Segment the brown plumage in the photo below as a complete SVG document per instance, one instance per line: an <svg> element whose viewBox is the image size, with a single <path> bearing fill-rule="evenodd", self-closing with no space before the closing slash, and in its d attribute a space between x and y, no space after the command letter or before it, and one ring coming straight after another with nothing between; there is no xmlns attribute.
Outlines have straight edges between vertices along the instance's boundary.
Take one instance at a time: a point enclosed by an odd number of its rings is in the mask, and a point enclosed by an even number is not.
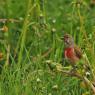
<svg viewBox="0 0 95 95"><path fill-rule="evenodd" d="M83 54L81 50L78 46L74 45L74 50L76 54L76 55L80 60L83 56L82 57Z"/></svg>

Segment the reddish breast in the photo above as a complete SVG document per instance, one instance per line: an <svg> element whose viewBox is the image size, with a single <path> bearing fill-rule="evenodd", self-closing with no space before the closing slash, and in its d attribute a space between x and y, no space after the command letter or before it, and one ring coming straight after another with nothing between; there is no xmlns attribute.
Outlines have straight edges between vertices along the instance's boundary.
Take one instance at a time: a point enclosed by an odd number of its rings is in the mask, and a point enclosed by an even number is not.
<svg viewBox="0 0 95 95"><path fill-rule="evenodd" d="M66 48L65 51L65 57L67 58L71 58L74 54L74 48Z"/></svg>

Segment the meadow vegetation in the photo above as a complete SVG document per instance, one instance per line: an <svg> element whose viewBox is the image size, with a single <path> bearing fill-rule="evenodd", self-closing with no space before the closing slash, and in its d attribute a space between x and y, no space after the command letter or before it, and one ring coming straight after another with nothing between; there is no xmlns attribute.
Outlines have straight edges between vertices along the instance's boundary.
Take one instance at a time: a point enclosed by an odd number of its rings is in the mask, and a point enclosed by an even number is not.
<svg viewBox="0 0 95 95"><path fill-rule="evenodd" d="M63 33L68 33L72 35L77 45L82 48L82 49L90 63L90 65L94 73L95 73L95 6L90 6L90 0L80 0L80 2L76 2L79 0L0 0L0 95L92 95L92 90L88 87L84 87L84 85L81 80L75 77L67 76L54 70L53 71L51 70L46 62L49 61L60 64L62 64L64 68L64 66L69 67L69 66L70 65L65 63L63 53L64 55L64 43L60 38L65 34Z"/></svg>

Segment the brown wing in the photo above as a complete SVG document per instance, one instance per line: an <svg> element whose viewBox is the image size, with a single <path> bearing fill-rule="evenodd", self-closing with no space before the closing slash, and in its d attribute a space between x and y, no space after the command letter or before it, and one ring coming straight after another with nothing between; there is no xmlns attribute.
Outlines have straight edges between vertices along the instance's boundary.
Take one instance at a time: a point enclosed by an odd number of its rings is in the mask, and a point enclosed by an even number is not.
<svg viewBox="0 0 95 95"><path fill-rule="evenodd" d="M75 50L76 56L80 59L81 59L83 54L80 48L75 45L74 48L74 52Z"/></svg>

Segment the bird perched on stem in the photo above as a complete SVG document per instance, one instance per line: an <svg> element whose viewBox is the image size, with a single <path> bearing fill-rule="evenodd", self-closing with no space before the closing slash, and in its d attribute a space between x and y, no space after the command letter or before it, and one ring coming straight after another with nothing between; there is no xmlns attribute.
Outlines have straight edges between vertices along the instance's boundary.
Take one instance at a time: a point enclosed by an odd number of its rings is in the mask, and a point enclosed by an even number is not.
<svg viewBox="0 0 95 95"><path fill-rule="evenodd" d="M64 37L61 38L65 41L64 42L65 47L64 54L65 58L68 60L73 68L79 67L79 69L82 69L86 74L86 71L90 69L90 68L87 61L84 57L82 51L74 42L74 41L73 37L69 34L64 34Z"/></svg>
<svg viewBox="0 0 95 95"><path fill-rule="evenodd" d="M74 40L70 34L65 34L63 38L64 42L65 48L64 54L66 59L68 59L71 63L72 66L76 65L76 64L82 57L82 52L80 48L76 45L75 46Z"/></svg>

